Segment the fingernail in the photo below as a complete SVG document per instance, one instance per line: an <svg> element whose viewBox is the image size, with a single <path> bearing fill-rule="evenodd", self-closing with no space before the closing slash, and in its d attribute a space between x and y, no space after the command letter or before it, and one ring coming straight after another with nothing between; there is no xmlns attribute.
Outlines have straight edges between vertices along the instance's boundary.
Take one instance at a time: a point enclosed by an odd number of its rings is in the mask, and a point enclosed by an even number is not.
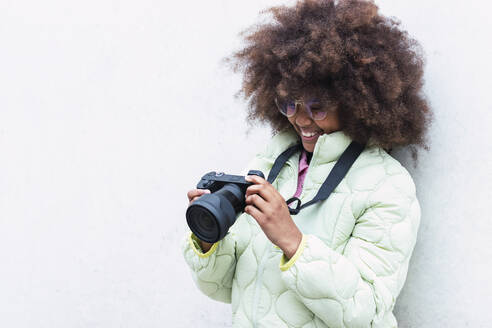
<svg viewBox="0 0 492 328"><path fill-rule="evenodd" d="M248 181L250 181L250 176L245 176L245 180Z"/></svg>

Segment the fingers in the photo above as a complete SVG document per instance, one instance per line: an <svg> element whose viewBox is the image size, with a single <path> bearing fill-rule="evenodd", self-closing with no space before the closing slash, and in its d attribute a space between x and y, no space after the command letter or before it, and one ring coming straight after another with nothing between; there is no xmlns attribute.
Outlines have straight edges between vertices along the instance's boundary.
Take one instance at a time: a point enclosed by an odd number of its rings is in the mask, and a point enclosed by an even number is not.
<svg viewBox="0 0 492 328"><path fill-rule="evenodd" d="M272 192L267 186L263 185L252 185L247 188L245 194L245 198L246 198L252 195L257 194L262 198L267 201L271 201L273 197Z"/></svg>
<svg viewBox="0 0 492 328"><path fill-rule="evenodd" d="M268 181L261 177L256 175L249 175L245 176L245 178L246 181L256 183L254 184L268 183Z"/></svg>
<svg viewBox="0 0 492 328"><path fill-rule="evenodd" d="M255 206L251 205L247 205L244 211L252 217L261 225L260 222L261 224L264 220L264 214L258 209Z"/></svg>
<svg viewBox="0 0 492 328"><path fill-rule="evenodd" d="M254 194L259 194L263 199L267 201L267 202L272 200L273 196L273 186L266 180L258 176L246 176L247 181L255 183L254 185L249 186L246 190L245 196L246 198L251 195ZM247 179L250 178L252 179Z"/></svg>
<svg viewBox="0 0 492 328"><path fill-rule="evenodd" d="M188 190L187 196L190 203L190 204L193 203L193 202L204 194L210 193L210 190L206 189L194 189L189 191Z"/></svg>
<svg viewBox="0 0 492 328"><path fill-rule="evenodd" d="M253 205L260 211L264 213L269 210L269 204L261 197L257 194L254 194L250 195L246 198L245 203L248 205Z"/></svg>

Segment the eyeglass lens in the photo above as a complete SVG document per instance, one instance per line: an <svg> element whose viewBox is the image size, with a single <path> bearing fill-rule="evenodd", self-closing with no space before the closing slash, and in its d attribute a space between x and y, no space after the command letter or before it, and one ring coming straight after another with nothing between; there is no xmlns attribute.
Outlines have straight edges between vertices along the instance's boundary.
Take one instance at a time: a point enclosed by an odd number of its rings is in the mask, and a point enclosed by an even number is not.
<svg viewBox="0 0 492 328"><path fill-rule="evenodd" d="M315 120L321 120L325 118L327 113L326 111L322 110L320 103L315 98L307 103L305 107L309 116ZM285 101L286 102L277 101L280 110L285 116L290 117L294 116L303 102Z"/></svg>

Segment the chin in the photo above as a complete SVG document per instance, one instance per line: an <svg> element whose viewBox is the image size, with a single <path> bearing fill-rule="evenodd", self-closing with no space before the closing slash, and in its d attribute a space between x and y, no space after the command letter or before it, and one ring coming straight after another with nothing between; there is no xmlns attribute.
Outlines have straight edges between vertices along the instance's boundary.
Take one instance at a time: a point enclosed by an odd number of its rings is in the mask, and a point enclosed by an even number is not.
<svg viewBox="0 0 492 328"><path fill-rule="evenodd" d="M305 151L306 150L308 152L313 152L314 150L314 146L312 144L308 145L307 145L303 143L303 147Z"/></svg>

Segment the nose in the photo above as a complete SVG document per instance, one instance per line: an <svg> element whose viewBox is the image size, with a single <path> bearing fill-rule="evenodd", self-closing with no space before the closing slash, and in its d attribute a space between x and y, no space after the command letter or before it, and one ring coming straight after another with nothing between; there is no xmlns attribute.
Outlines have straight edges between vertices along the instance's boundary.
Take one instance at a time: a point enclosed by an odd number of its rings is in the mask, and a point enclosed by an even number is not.
<svg viewBox="0 0 492 328"><path fill-rule="evenodd" d="M304 105L298 105L299 107L297 111L296 120L297 125L305 127L305 126L309 126L311 125L313 121L311 117L308 114L305 108L304 109Z"/></svg>

